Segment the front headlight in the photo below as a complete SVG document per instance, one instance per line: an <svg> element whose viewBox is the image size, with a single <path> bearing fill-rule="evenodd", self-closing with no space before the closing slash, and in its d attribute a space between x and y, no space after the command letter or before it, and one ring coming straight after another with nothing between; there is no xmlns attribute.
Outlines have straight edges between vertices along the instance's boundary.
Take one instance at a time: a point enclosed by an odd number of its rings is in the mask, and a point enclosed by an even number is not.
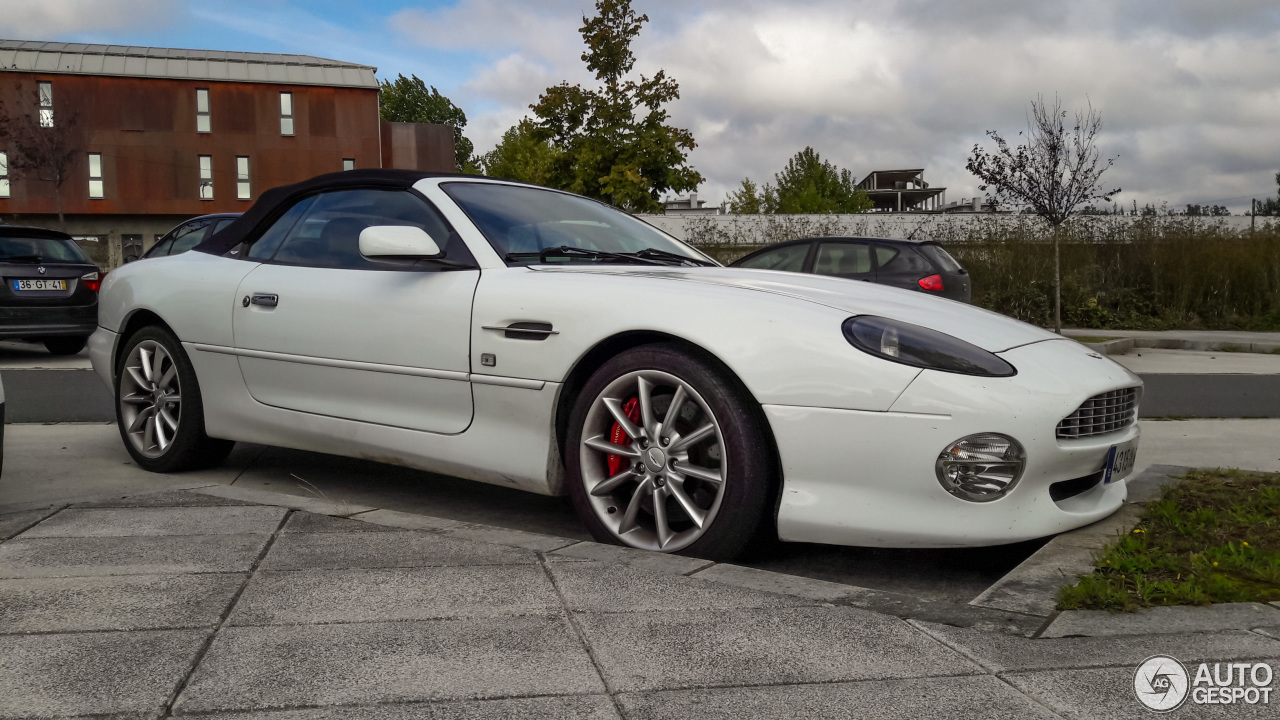
<svg viewBox="0 0 1280 720"><path fill-rule="evenodd" d="M994 433L981 433L959 439L942 451L936 461L935 468L938 480L947 491L959 498L974 502L988 502L1004 496L1014 487L1022 475L1026 462L1025 452L1021 445L1011 437Z"/></svg>
<svg viewBox="0 0 1280 720"><path fill-rule="evenodd" d="M992 353L946 334L911 324L874 316L856 316L845 321L842 327L845 338L855 347L877 357L910 366L961 374L992 377L1007 377L1017 374L1014 367Z"/></svg>

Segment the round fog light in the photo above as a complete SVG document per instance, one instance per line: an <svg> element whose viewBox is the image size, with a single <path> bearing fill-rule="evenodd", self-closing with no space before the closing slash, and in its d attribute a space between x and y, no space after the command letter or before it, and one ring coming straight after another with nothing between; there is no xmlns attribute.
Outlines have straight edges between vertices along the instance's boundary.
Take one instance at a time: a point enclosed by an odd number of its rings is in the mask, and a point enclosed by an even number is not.
<svg viewBox="0 0 1280 720"><path fill-rule="evenodd" d="M936 462L936 474L941 485L950 493L966 501L983 502L995 500L1005 495L1016 485L1025 467L1025 451L1017 441L1008 436L992 433L981 433L962 438L953 443L942 452Z"/></svg>

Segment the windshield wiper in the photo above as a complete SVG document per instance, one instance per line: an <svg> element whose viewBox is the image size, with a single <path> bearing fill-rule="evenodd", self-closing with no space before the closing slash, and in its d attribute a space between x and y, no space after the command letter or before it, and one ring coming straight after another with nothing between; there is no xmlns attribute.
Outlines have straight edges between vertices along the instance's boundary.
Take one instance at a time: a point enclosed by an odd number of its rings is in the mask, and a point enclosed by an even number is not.
<svg viewBox="0 0 1280 720"><path fill-rule="evenodd" d="M510 261L517 261L523 259L537 258L541 262L546 263L548 256L581 257L595 259L612 260L630 263L637 263L652 265L663 265L663 262L630 254L622 254L563 245L562 246L545 248L539 252L507 253L506 259Z"/></svg>
<svg viewBox="0 0 1280 720"><path fill-rule="evenodd" d="M655 248L647 248L634 253L626 253L626 255L648 259L665 259L690 264L696 266L714 266L714 263L707 260L687 256Z"/></svg>

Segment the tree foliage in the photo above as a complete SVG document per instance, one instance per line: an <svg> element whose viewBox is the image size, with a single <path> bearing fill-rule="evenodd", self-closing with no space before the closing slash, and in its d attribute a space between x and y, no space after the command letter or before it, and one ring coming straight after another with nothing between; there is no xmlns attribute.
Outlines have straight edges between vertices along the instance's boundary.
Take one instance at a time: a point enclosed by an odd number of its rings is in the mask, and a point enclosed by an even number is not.
<svg viewBox="0 0 1280 720"><path fill-rule="evenodd" d="M0 99L0 147L6 148L8 157L8 169L11 177L16 173L30 180L48 183L53 187L59 224L65 224L61 189L70 178L84 152L80 140L78 111L61 111L56 115L53 127L41 127L38 108L31 102L26 103L11 112ZM19 82L15 96L20 97L31 97Z"/></svg>
<svg viewBox="0 0 1280 720"><path fill-rule="evenodd" d="M738 190L729 193L727 200L729 212L745 214L819 214L864 212L873 206L866 193L858 189L850 170L840 168L825 160L811 147L806 147L790 159L782 170L774 175L774 183L759 187L749 178L744 178Z"/></svg>
<svg viewBox="0 0 1280 720"><path fill-rule="evenodd" d="M380 89L380 116L382 120L392 122L404 122L448 125L453 128L455 147L455 164L459 172L470 171L473 167L472 153L474 149L473 143L462 133L468 122L464 111L443 95L433 86L429 86L415 75L407 78L400 73L395 81L383 80Z"/></svg>
<svg viewBox="0 0 1280 720"><path fill-rule="evenodd" d="M1280 172L1277 172L1275 177L1278 188L1277 197L1269 198L1258 200L1252 209L1253 214L1260 216L1280 216Z"/></svg>
<svg viewBox="0 0 1280 720"><path fill-rule="evenodd" d="M505 132L494 150L479 157L478 164L484 175L548 186L552 185L557 164L561 161L562 151L547 140L539 136L531 121L526 118Z"/></svg>
<svg viewBox="0 0 1280 720"><path fill-rule="evenodd" d="M636 61L630 46L649 17L635 14L629 0L596 0L597 16L584 19L580 31L588 49L580 57L601 84L595 89L564 83L547 89L533 106L532 137L548 142L555 149L547 184L608 202L631 211L661 211L660 197L665 193L694 190L704 178L687 163L687 152L697 146L690 131L670 126L666 104L680 97L678 83L660 70L651 77L630 77Z"/></svg>
<svg viewBox="0 0 1280 720"><path fill-rule="evenodd" d="M1075 113L1073 124L1068 128L1067 115L1056 95L1051 107L1041 95L1031 102L1031 109L1023 142L1013 148L996 130L985 133L996 143L996 150L988 152L976 143L965 167L980 180L979 191L989 191L988 198L994 206L1009 205L1028 210L1041 217L1054 229L1055 279L1055 330L1061 333L1061 285L1059 235L1057 229L1084 205L1095 201L1109 202L1121 189L1104 190L1100 178L1114 162L1114 158L1103 159L1096 143L1102 124L1101 114L1090 105Z"/></svg>

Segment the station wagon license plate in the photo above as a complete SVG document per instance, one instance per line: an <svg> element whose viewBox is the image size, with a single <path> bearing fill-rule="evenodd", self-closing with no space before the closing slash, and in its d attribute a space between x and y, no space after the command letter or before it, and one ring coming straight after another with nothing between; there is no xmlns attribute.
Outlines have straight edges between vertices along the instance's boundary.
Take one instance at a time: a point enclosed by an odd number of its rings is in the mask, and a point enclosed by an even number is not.
<svg viewBox="0 0 1280 720"><path fill-rule="evenodd" d="M32 279L19 280L15 279L12 282L14 291L51 291L66 290L66 280Z"/></svg>
<svg viewBox="0 0 1280 720"><path fill-rule="evenodd" d="M1137 444L1135 440L1113 446L1109 449L1104 466L1103 484L1108 484L1122 479L1128 476L1133 470L1136 458Z"/></svg>

